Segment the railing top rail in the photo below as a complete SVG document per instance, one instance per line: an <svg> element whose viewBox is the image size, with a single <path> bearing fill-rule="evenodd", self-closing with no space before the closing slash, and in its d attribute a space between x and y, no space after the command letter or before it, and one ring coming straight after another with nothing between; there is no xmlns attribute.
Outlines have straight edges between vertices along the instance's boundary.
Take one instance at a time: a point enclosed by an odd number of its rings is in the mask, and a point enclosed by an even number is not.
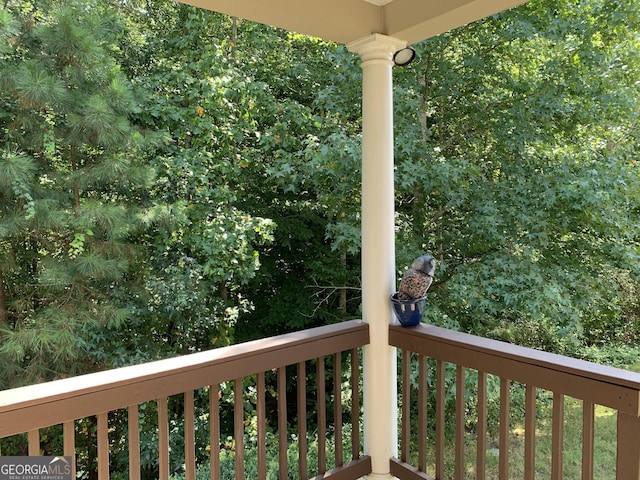
<svg viewBox="0 0 640 480"><path fill-rule="evenodd" d="M390 344L394 346L473 369L559 392L596 403L609 406L633 415L640 415L640 374L622 369L606 366L547 352L450 330L430 325L422 324L411 328L396 326L390 326Z"/></svg>
<svg viewBox="0 0 640 480"><path fill-rule="evenodd" d="M0 438L36 428L51 425L129 406L261 372L362 346L369 342L369 326L360 320L339 323L173 358L3 391L0 391ZM42 423L46 417L47 424Z"/></svg>

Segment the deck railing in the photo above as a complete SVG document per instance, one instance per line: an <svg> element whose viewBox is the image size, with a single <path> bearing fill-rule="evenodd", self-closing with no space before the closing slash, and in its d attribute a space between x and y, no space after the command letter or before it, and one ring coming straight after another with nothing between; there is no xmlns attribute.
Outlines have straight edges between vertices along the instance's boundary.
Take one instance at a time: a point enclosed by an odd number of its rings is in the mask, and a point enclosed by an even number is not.
<svg viewBox="0 0 640 480"><path fill-rule="evenodd" d="M542 415L550 421L550 452L544 460L549 464L546 474L536 477L562 480L568 467L573 468L571 478L615 478L619 480L636 480L640 478L640 374L431 326L421 325L414 328L390 327L390 343L398 348L401 359L400 389L401 409L400 458L391 460L391 473L402 480L431 479L433 474L439 480L447 478L484 480L488 478L533 480L540 462L535 443L541 443L540 418L543 408L547 408ZM607 407L617 414L617 444L612 453L616 458L610 462L615 470L594 475L594 459L599 452L595 446L601 444L598 438L594 410ZM576 467L563 458L566 445L564 430L569 421L580 422L578 430L582 430ZM509 458L514 452L514 417L522 424L523 450L518 453L519 471L515 472ZM565 411L565 400L577 403L581 419L569 419ZM492 455L498 456L495 471L487 472L487 458ZM493 386L499 405L495 405L488 397L489 386ZM489 445L488 440L496 436L496 444ZM488 436L488 430L498 430L494 436ZM514 391L523 396L512 398ZM516 403L521 412L513 412ZM609 438L604 443L610 445L613 439ZM492 417L498 425L490 425Z"/></svg>
<svg viewBox="0 0 640 480"><path fill-rule="evenodd" d="M371 460L361 452L359 348L369 342L369 326L357 320L161 361L0 392L0 454L11 454L24 438L24 455L75 455L78 472L98 480L151 477L142 467L141 452L156 452L154 478L167 479L176 471L186 479L195 479L198 466L210 464L210 479L228 478L220 459L232 464L231 478L281 478L355 480L371 472ZM640 479L640 375L630 372L422 324L416 328L389 327L390 344L399 348L400 455L390 460L391 473L401 480L439 479L532 479L539 478L592 480L596 478ZM597 410L606 407L617 415L613 467L604 474L593 465L599 453ZM565 429L570 419L565 406L569 398L579 401L580 459L570 475L564 474L567 466ZM541 424L549 420L549 449L542 454L549 470L540 475ZM62 451L49 451L52 424L63 434ZM113 457L125 450L127 471L115 471ZM143 447L143 437L155 441L155 448ZM152 416L152 433L141 431ZM252 451L252 459L245 459L245 451ZM177 457L183 467L173 469ZM514 447L514 435L522 441ZM519 422L521 433L513 434ZM87 439L95 443L85 448Z"/></svg>
<svg viewBox="0 0 640 480"><path fill-rule="evenodd" d="M291 445L290 424L294 419L297 424L297 465L294 476L303 480L310 477L354 480L372 471L370 459L361 454L360 431L359 348L369 342L369 326L359 321L351 321L180 357L0 392L0 449L14 449L26 435L24 453L31 455L67 455L76 457L76 468L87 478L141 478L141 416L153 411L155 447L149 450L156 452L157 478L165 480L172 474L171 457L176 455L185 462L181 474L188 480L196 478L199 456L197 452L210 451L211 479L221 478L221 444L229 444L236 479L245 479L245 438L254 438L257 452L257 470L252 478L267 479L267 437L276 445L279 478L288 479L288 458ZM44 451L45 442L40 434L56 424L64 437L62 451ZM110 457L116 449L128 450L128 472L115 472L110 465ZM77 437L83 441L87 437L95 438L93 462L89 454L78 455ZM232 425L221 425L221 407L233 409ZM207 445L198 445L201 427L208 430ZM308 456L312 448L317 458L313 466L308 464ZM267 425L267 407L274 409L272 424ZM247 403L252 410L255 425L247 419ZM117 422L124 423L126 432L120 437ZM306 384L313 376L309 367L315 367L315 383ZM328 442L333 442L330 462L327 456ZM308 403L315 407L314 416L307 409ZM174 430L180 430L181 438L177 442ZM313 431L308 428L308 422L315 424ZM343 443L351 448L343 452ZM208 426L201 426L204 417ZM254 428L254 437L247 432Z"/></svg>

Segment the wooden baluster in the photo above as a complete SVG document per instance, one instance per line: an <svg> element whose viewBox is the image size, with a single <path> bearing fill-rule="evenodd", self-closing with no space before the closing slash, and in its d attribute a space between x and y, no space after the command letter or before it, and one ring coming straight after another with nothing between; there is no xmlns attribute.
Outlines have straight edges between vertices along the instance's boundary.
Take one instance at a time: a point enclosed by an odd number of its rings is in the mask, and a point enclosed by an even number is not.
<svg viewBox="0 0 640 480"><path fill-rule="evenodd" d="M485 480L486 472L487 428L487 372L478 371L478 381L477 379L478 391L477 418L476 437L476 480Z"/></svg>
<svg viewBox="0 0 640 480"><path fill-rule="evenodd" d="M619 411L617 415L617 449L616 480L636 480L640 479L640 441L640 418L636 415L630 415Z"/></svg>
<svg viewBox="0 0 640 480"><path fill-rule="evenodd" d="M552 457L551 461L552 465L552 478L555 480L562 480L563 474L563 449L564 427L564 395L555 393L553 395L552 435Z"/></svg>
<svg viewBox="0 0 640 480"><path fill-rule="evenodd" d="M445 439L445 399L446 387L445 383L446 377L446 366L445 361L437 360L436 365L436 380L437 384L436 389L436 444L435 448L436 462L436 478L440 479L444 478L444 461Z"/></svg>
<svg viewBox="0 0 640 480"><path fill-rule="evenodd" d="M342 356L340 352L333 355L334 371L333 385L334 407L334 424L335 460L335 466L339 467L343 465L343 452L342 407Z"/></svg>
<svg viewBox="0 0 640 480"><path fill-rule="evenodd" d="M593 402L583 401L583 418L582 441L582 480L593 480L594 476L594 426L595 408Z"/></svg>
<svg viewBox="0 0 640 480"><path fill-rule="evenodd" d="M407 350L402 350L402 397L401 420L401 445L400 460L404 462L408 462L410 458L410 389L411 385L410 378L410 371L411 353Z"/></svg>
<svg viewBox="0 0 640 480"><path fill-rule="evenodd" d="M418 375L418 467L421 472L426 472L427 431L428 426L427 421L428 377L427 357L423 356L419 356Z"/></svg>
<svg viewBox="0 0 640 480"><path fill-rule="evenodd" d="M185 462L185 480L195 480L195 471L196 467L195 463L195 423L194 400L194 390L189 390L184 393L184 422Z"/></svg>
<svg viewBox="0 0 640 480"><path fill-rule="evenodd" d="M524 480L534 480L535 474L535 453L536 431L536 419L537 415L536 394L536 387L530 384L526 385L525 400L525 427Z"/></svg>
<svg viewBox="0 0 640 480"><path fill-rule="evenodd" d="M74 420L63 423L63 454L66 456L72 456L72 461L74 464L75 452L75 435Z"/></svg>
<svg viewBox="0 0 640 480"><path fill-rule="evenodd" d="M243 386L243 378L234 379L234 432L235 454L235 476L236 480L244 480L244 409Z"/></svg>
<svg viewBox="0 0 640 480"><path fill-rule="evenodd" d="M257 402L256 406L257 422L257 430L258 442L257 446L258 454L258 480L266 480L266 417L265 394L265 372L259 372L256 377Z"/></svg>
<svg viewBox="0 0 640 480"><path fill-rule="evenodd" d="M129 480L140 480L141 473L140 468L140 441L139 418L139 409L138 405L133 405L128 407L128 433L129 469Z"/></svg>
<svg viewBox="0 0 640 480"><path fill-rule="evenodd" d="M33 430L28 432L28 452L29 456L40 456L40 441L39 430Z"/></svg>
<svg viewBox="0 0 640 480"><path fill-rule="evenodd" d="M308 450L307 446L306 391L306 367L305 362L299 362L297 368L298 381L297 385L298 429L299 461L299 480L307 480L308 476L307 458Z"/></svg>
<svg viewBox="0 0 640 480"><path fill-rule="evenodd" d="M499 480L509 480L509 458L510 424L510 380L502 378L500 380L500 422L499 455Z"/></svg>
<svg viewBox="0 0 640 480"><path fill-rule="evenodd" d="M158 412L158 431L159 453L159 474L160 480L168 480L169 476L169 453L170 449L169 440L168 402L168 397L163 397L157 400Z"/></svg>
<svg viewBox="0 0 640 480"><path fill-rule="evenodd" d="M220 427L219 404L219 384L214 384L209 387L209 413L210 433L209 437L210 449L210 460L211 464L210 473L210 480L218 480L220 477Z"/></svg>
<svg viewBox="0 0 640 480"><path fill-rule="evenodd" d="M280 367L277 374L278 392L278 423L279 445L279 479L288 479L288 464L287 455L288 449L287 426L287 412L286 389L286 367Z"/></svg>
<svg viewBox="0 0 640 480"><path fill-rule="evenodd" d="M351 404L352 446L352 460L360 458L360 411L359 388L359 364L358 349L351 349L351 363L350 367L351 371L351 387L352 389Z"/></svg>
<svg viewBox="0 0 640 480"><path fill-rule="evenodd" d="M455 414L456 418L455 449L455 478L461 480L464 478L465 456L465 441L464 437L465 433L465 370L463 366L457 364L456 373L456 405Z"/></svg>
<svg viewBox="0 0 640 480"><path fill-rule="evenodd" d="M75 443L75 424L73 420L63 423L63 447L64 455L71 457L71 472L72 478L76 478L76 466ZM129 480L135 480L134 478Z"/></svg>
<svg viewBox="0 0 640 480"><path fill-rule="evenodd" d="M318 441L318 475L326 473L326 425L327 421L326 414L326 396L325 373L325 368L324 357L316 359L317 394L317 401Z"/></svg>
<svg viewBox="0 0 640 480"><path fill-rule="evenodd" d="M98 470L98 478L101 480L109 480L109 449L108 426L108 412L102 412L97 415L97 424Z"/></svg>

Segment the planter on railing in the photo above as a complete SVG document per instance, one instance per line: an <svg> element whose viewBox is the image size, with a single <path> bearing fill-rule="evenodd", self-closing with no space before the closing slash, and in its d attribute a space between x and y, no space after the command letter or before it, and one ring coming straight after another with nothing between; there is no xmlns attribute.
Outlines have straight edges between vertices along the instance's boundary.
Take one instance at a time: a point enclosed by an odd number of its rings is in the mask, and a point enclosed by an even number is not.
<svg viewBox="0 0 640 480"><path fill-rule="evenodd" d="M403 327L412 327L421 323L426 304L426 295L416 299L400 300L398 297L398 292L395 292L390 298L394 311L395 316Z"/></svg>

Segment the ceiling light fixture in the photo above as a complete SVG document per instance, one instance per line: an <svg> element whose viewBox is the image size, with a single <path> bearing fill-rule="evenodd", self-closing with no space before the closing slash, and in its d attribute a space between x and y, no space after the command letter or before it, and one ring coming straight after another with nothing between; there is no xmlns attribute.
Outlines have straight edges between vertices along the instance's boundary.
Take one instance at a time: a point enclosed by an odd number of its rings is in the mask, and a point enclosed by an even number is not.
<svg viewBox="0 0 640 480"><path fill-rule="evenodd" d="M397 51L393 56L394 65L402 67L409 65L415 58L416 54L415 50L411 47L406 47Z"/></svg>

